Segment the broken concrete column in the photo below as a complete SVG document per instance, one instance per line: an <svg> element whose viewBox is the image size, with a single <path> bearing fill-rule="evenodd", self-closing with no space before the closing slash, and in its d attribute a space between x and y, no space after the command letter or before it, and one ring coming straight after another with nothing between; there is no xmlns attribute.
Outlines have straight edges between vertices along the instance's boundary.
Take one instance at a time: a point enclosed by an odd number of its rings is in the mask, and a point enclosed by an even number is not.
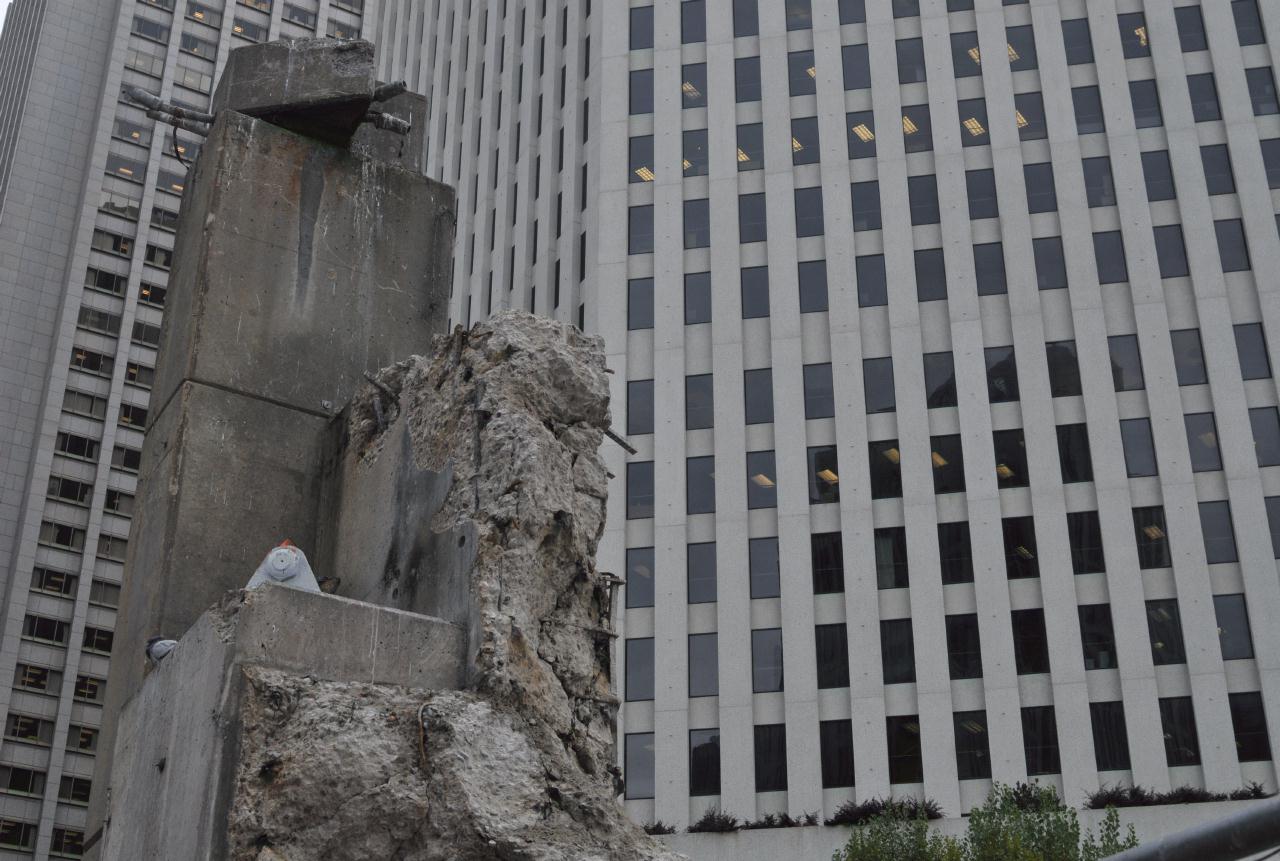
<svg viewBox="0 0 1280 861"><path fill-rule="evenodd" d="M287 537L309 551L325 528L319 523L320 465L330 443L329 426L370 372L428 347L432 335L445 330L454 234L454 191L416 170L416 140L358 124L376 97L371 45L317 40L253 46L233 51L215 103L216 120L189 175L179 222L166 311L117 625L89 830L100 822L115 716L140 687L144 641L153 636L179 637L228 590L243 586L269 548ZM411 109L422 98L402 93L388 103ZM315 137L329 111L340 131ZM283 80L262 76L261 70L282 70Z"/></svg>

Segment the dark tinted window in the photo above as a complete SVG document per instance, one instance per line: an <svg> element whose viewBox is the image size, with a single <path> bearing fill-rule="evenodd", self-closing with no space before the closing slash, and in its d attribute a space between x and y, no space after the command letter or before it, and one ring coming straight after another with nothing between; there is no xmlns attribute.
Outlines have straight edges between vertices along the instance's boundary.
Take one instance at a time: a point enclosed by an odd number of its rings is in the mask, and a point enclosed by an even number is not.
<svg viewBox="0 0 1280 861"><path fill-rule="evenodd" d="M687 514L710 513L715 511L715 485L714 481L715 461L714 456L687 457L686 482Z"/></svg>
<svg viewBox="0 0 1280 861"><path fill-rule="evenodd" d="M1160 698L1159 705L1164 737L1167 763L1170 767L1201 764L1194 712L1191 697L1176 697L1174 698Z"/></svg>
<svg viewBox="0 0 1280 861"><path fill-rule="evenodd" d="M934 489L935 494L962 492L966 490L961 438L959 435L939 435L931 437L931 457L933 469Z"/></svg>
<svg viewBox="0 0 1280 861"><path fill-rule="evenodd" d="M1215 419L1213 413L1186 414L1184 418L1193 472L1217 471L1222 469L1222 462L1218 442Z"/></svg>
<svg viewBox="0 0 1280 861"><path fill-rule="evenodd" d="M981 75L981 58L976 30L957 33L952 33L950 37L952 53L954 77L959 78Z"/></svg>
<svg viewBox="0 0 1280 861"><path fill-rule="evenodd" d="M1212 73L1188 75L1187 80L1194 120L1198 122L1215 121L1221 119L1215 81Z"/></svg>
<svg viewBox="0 0 1280 861"><path fill-rule="evenodd" d="M1066 289L1068 285L1064 250L1060 236L1033 238L1033 254L1039 290Z"/></svg>
<svg viewBox="0 0 1280 861"><path fill-rule="evenodd" d="M655 554L653 546L642 548L628 548L626 552L626 607L631 608L652 607L654 603L654 578Z"/></svg>
<svg viewBox="0 0 1280 861"><path fill-rule="evenodd" d="M1198 329L1174 330L1170 334L1174 354L1176 374L1179 386L1203 384L1207 382L1207 374Z"/></svg>
<svg viewBox="0 0 1280 861"><path fill-rule="evenodd" d="M930 114L928 105L916 105L902 107L903 115L902 124L903 130L905 151L909 153L929 151L933 149Z"/></svg>
<svg viewBox="0 0 1280 861"><path fill-rule="evenodd" d="M1121 231L1108 231L1093 234L1095 257L1100 284L1121 283L1129 280L1126 258Z"/></svg>
<svg viewBox="0 0 1280 861"><path fill-rule="evenodd" d="M857 286L859 307L871 307L887 305L887 277L884 256L878 254L855 257L855 275Z"/></svg>
<svg viewBox="0 0 1280 861"><path fill-rule="evenodd" d="M1251 269L1250 256L1242 222L1239 218L1215 221L1214 225L1223 273L1229 272L1244 271Z"/></svg>
<svg viewBox="0 0 1280 861"><path fill-rule="evenodd" d="M1164 150L1143 152L1141 156L1146 190L1149 201L1171 200L1176 198L1176 191L1168 152Z"/></svg>
<svg viewBox="0 0 1280 861"><path fill-rule="evenodd" d="M1141 390L1144 386L1144 382L1139 347L1136 335L1116 335L1108 338L1110 360L1114 387L1116 391Z"/></svg>
<svg viewBox="0 0 1280 861"><path fill-rule="evenodd" d="M812 29L812 17L811 0L785 0L786 30Z"/></svg>
<svg viewBox="0 0 1280 861"><path fill-rule="evenodd" d="M824 234L824 219L822 201L822 191L820 187L794 189L794 199L796 226L796 236L801 237L820 236Z"/></svg>
<svg viewBox="0 0 1280 861"><path fill-rule="evenodd" d="M654 638L626 639L626 673L625 692L627 701L639 701L652 700L654 696Z"/></svg>
<svg viewBox="0 0 1280 861"><path fill-rule="evenodd" d="M834 416L834 398L831 365L827 364L804 365L803 370L803 384L805 407L805 417L810 419Z"/></svg>
<svg viewBox="0 0 1280 861"><path fill-rule="evenodd" d="M633 115L653 113L653 69L642 69L630 71L629 88L629 112Z"/></svg>
<svg viewBox="0 0 1280 861"><path fill-rule="evenodd" d="M759 56L739 58L735 59L735 100L739 103L757 102L761 100L762 93Z"/></svg>
<svg viewBox="0 0 1280 861"><path fill-rule="evenodd" d="M1116 202L1116 195L1109 157L1102 157L1086 158L1082 160L1087 201L1089 207L1115 206Z"/></svg>
<svg viewBox="0 0 1280 861"><path fill-rule="evenodd" d="M644 205L629 207L628 234L628 254L652 253L653 249L654 234L652 205Z"/></svg>
<svg viewBox="0 0 1280 861"><path fill-rule="evenodd" d="M629 49L634 50L653 48L653 6L634 7L630 11L630 34Z"/></svg>
<svg viewBox="0 0 1280 861"><path fill-rule="evenodd" d="M774 451L766 451L748 452L746 460L747 468L747 501L749 509L760 508L775 508L777 504L777 478Z"/></svg>
<svg viewBox="0 0 1280 861"><path fill-rule="evenodd" d="M936 224L940 222L940 214L936 178L933 174L908 177L908 201L912 224L917 225Z"/></svg>
<svg viewBox="0 0 1280 861"><path fill-rule="evenodd" d="M818 688L823 689L849 687L849 668L846 626L842 624L816 625L815 631Z"/></svg>
<svg viewBox="0 0 1280 861"><path fill-rule="evenodd" d="M686 429L701 429L714 427L713 380L711 374L689 376L685 378Z"/></svg>
<svg viewBox="0 0 1280 861"><path fill-rule="evenodd" d="M1062 341L1046 343L1046 353L1051 392L1054 397L1076 396L1081 394L1081 383L1075 341Z"/></svg>
<svg viewBox="0 0 1280 861"><path fill-rule="evenodd" d="M1030 214L1057 211L1056 187L1051 163L1024 164L1024 177L1026 188L1028 207Z"/></svg>
<svg viewBox="0 0 1280 861"><path fill-rule="evenodd" d="M994 455L997 483L1000 488L1024 487L1029 485L1029 473L1023 429L993 431Z"/></svg>
<svg viewBox="0 0 1280 861"><path fill-rule="evenodd" d="M746 243L764 241L767 237L767 226L765 193L739 194L739 242Z"/></svg>
<svg viewBox="0 0 1280 861"><path fill-rule="evenodd" d="M951 352L927 353L923 358L927 404L929 408L957 406L957 397L953 356Z"/></svg>
<svg viewBox="0 0 1280 861"><path fill-rule="evenodd" d="M945 620L950 679L955 680L982 677L982 666L977 614L946 615Z"/></svg>
<svg viewBox="0 0 1280 861"><path fill-rule="evenodd" d="M996 218L999 214L994 172L991 168L966 171L966 179L969 213L971 219Z"/></svg>
<svg viewBox="0 0 1280 861"><path fill-rule="evenodd" d="M954 712L953 719L956 747L958 778L962 780L969 779L985 779L991 776L987 721L985 711Z"/></svg>
<svg viewBox="0 0 1280 861"><path fill-rule="evenodd" d="M1223 660L1249 659L1255 657L1252 645L1250 625L1248 617L1245 596L1241 594L1213 595L1216 619Z"/></svg>
<svg viewBox="0 0 1280 861"><path fill-rule="evenodd" d="M1129 477L1152 476L1158 473L1150 422L1147 418L1120 420L1121 435L1127 470Z"/></svg>
<svg viewBox="0 0 1280 861"><path fill-rule="evenodd" d="M1062 25L1067 65L1087 64L1094 62L1089 23L1087 18L1063 20Z"/></svg>
<svg viewBox="0 0 1280 861"><path fill-rule="evenodd" d="M850 787L854 785L854 768L852 734L852 722L847 720L820 721L820 752L822 775L822 784L824 788Z"/></svg>
<svg viewBox="0 0 1280 861"><path fill-rule="evenodd" d="M763 368L744 371L745 421L747 425L773 422L773 404L771 368Z"/></svg>
<svg viewBox="0 0 1280 861"><path fill-rule="evenodd" d="M1189 275L1189 267L1181 224L1154 226L1154 235L1159 269L1161 278L1185 277Z"/></svg>
<svg viewBox="0 0 1280 861"><path fill-rule="evenodd" d="M890 684L915 682L914 650L911 619L895 619L880 621L884 684Z"/></svg>
<svg viewBox="0 0 1280 861"><path fill-rule="evenodd" d="M653 299L653 278L643 278L628 280L628 330L652 329L654 324Z"/></svg>
<svg viewBox="0 0 1280 861"><path fill-rule="evenodd" d="M944 253L940 248L916 250L914 255L917 295L919 302L947 299Z"/></svg>
<svg viewBox="0 0 1280 861"><path fill-rule="evenodd" d="M1078 606L1085 670L1107 669L1114 669L1117 665L1114 632L1109 604L1095 604Z"/></svg>
<svg viewBox="0 0 1280 861"><path fill-rule="evenodd" d="M1199 510L1207 562L1211 564L1237 561L1238 557L1229 502L1225 501L1199 502Z"/></svg>
<svg viewBox="0 0 1280 861"><path fill-rule="evenodd" d="M1280 100L1278 102L1274 76L1270 66L1246 69L1246 81L1252 102L1254 114L1258 116L1280 113Z"/></svg>
<svg viewBox="0 0 1280 861"><path fill-rule="evenodd" d="M1077 131L1081 135L1105 132L1105 122L1098 86L1073 87L1072 92Z"/></svg>
<svg viewBox="0 0 1280 861"><path fill-rule="evenodd" d="M920 783L923 779L923 769L919 719L917 715L886 717L888 746L889 776L891 784L898 783Z"/></svg>
<svg viewBox="0 0 1280 861"><path fill-rule="evenodd" d="M654 466L651 462L635 462L627 464L627 519L640 519L652 517L654 512Z"/></svg>
<svg viewBox="0 0 1280 861"><path fill-rule="evenodd" d="M867 44L856 44L842 46L842 60L844 88L848 90L869 88L871 84L868 48Z"/></svg>
<svg viewBox="0 0 1280 861"><path fill-rule="evenodd" d="M782 634L781 629L752 630L752 657L753 691L757 693L783 691Z"/></svg>
<svg viewBox="0 0 1280 861"><path fill-rule="evenodd" d="M1225 144L1201 146L1200 151L1207 189L1210 195L1229 194L1235 193L1235 185L1233 177L1231 161L1228 149Z"/></svg>
<svg viewBox="0 0 1280 861"><path fill-rule="evenodd" d="M749 557L750 597L754 599L780 597L780 581L779 576L780 566L778 541L776 537L749 539Z"/></svg>
<svg viewBox="0 0 1280 861"><path fill-rule="evenodd" d="M1034 519L1028 515L1023 517L1007 517L1002 520L1002 529L1008 579L1031 578L1039 576L1037 547L1034 529Z"/></svg>
<svg viewBox="0 0 1280 861"><path fill-rule="evenodd" d="M1020 139L1024 141L1042 139L1047 138L1048 134L1042 94L1038 92L1014 94L1015 110L1015 117Z"/></svg>
<svg viewBox="0 0 1280 861"><path fill-rule="evenodd" d="M687 544L686 555L687 585L687 601L691 604L717 602L717 561L716 544L712 542Z"/></svg>
<svg viewBox="0 0 1280 861"><path fill-rule="evenodd" d="M1126 58L1147 57L1151 55L1145 17L1141 12L1122 14L1117 16L1123 53Z"/></svg>
<svg viewBox="0 0 1280 861"><path fill-rule="evenodd" d="M897 446L897 440L869 442L869 461L872 499L902 497L900 462L900 453Z"/></svg>
<svg viewBox="0 0 1280 861"><path fill-rule="evenodd" d="M1133 508L1133 515L1140 568L1147 569L1168 567L1171 565L1165 518L1162 506Z"/></svg>
<svg viewBox="0 0 1280 861"><path fill-rule="evenodd" d="M807 451L809 496L810 504L836 503L840 500L839 485L839 475L836 446L832 445L809 447Z"/></svg>
<svg viewBox="0 0 1280 861"><path fill-rule="evenodd" d="M1280 137L1279 138L1265 139L1260 142L1269 187L1273 189L1280 187Z"/></svg>
<svg viewBox="0 0 1280 861"><path fill-rule="evenodd" d="M863 360L864 389L867 413L891 412L895 410L895 397L893 364L891 356ZM808 379L806 376L806 416L812 418L808 413ZM827 386L830 391L830 364L824 366L827 370ZM834 398L830 396L830 411L827 415L834 415Z"/></svg>
<svg viewBox="0 0 1280 861"><path fill-rule="evenodd" d="M828 310L828 297L827 274L825 259L816 261L806 261L798 263L798 284L800 309L801 313L819 312Z"/></svg>
<svg viewBox="0 0 1280 861"><path fill-rule="evenodd" d="M736 37L759 35L758 15L758 0L733 0L733 13L734 35Z"/></svg>
<svg viewBox="0 0 1280 861"><path fill-rule="evenodd" d="M1105 571L1105 559L1098 511L1083 511L1067 513L1067 522L1073 574L1078 575Z"/></svg>
<svg viewBox="0 0 1280 861"><path fill-rule="evenodd" d="M813 580L813 587L815 594L839 593L844 591L842 540L839 532L812 534L811 539L811 560Z"/></svg>
<svg viewBox="0 0 1280 861"><path fill-rule="evenodd" d="M720 734L718 729L701 729L690 731L690 796L718 795L721 791L720 768Z"/></svg>
<svg viewBox="0 0 1280 861"><path fill-rule="evenodd" d="M770 316L769 287L768 268L764 266L742 268L740 275L740 294L743 319L750 319L766 317Z"/></svg>
<svg viewBox="0 0 1280 861"><path fill-rule="evenodd" d="M784 724L754 726L755 792L783 791L787 790L786 745L786 728Z"/></svg>
<svg viewBox="0 0 1280 861"><path fill-rule="evenodd" d="M989 400L993 403L1010 402L1019 400L1019 391L1014 350L1012 346L986 348L984 352L987 371L987 384Z"/></svg>
<svg viewBox="0 0 1280 861"><path fill-rule="evenodd" d="M974 252L975 272L978 295L993 295L1007 293L1006 275L1002 244L998 242L975 244L973 248Z"/></svg>
<svg viewBox="0 0 1280 861"><path fill-rule="evenodd" d="M1029 25L1006 27L1007 53L1012 71L1032 70L1038 67L1036 46L1032 27Z"/></svg>
<svg viewBox="0 0 1280 861"><path fill-rule="evenodd" d="M910 585L907 553L906 532L905 527L882 527L874 530L875 563L878 589L906 588Z"/></svg>
<svg viewBox="0 0 1280 861"><path fill-rule="evenodd" d="M967 522L938 523L938 533L942 581L945 585L969 582L973 582L973 571L970 535Z"/></svg>
<svg viewBox="0 0 1280 861"><path fill-rule="evenodd" d="M1130 93L1135 123L1138 128L1158 127L1163 125L1163 121L1157 85L1155 80L1130 81Z"/></svg>
<svg viewBox="0 0 1280 861"><path fill-rule="evenodd" d="M1011 614L1015 662L1018 675L1045 673L1049 672L1049 657L1043 609L1014 610Z"/></svg>
<svg viewBox="0 0 1280 861"><path fill-rule="evenodd" d="M688 325L711 322L711 285L709 271L701 273L689 273L684 276L684 323Z"/></svg>
<svg viewBox="0 0 1280 861"><path fill-rule="evenodd" d="M1089 482L1093 480L1092 465L1088 438L1087 425L1082 424L1061 425L1057 427L1057 436L1061 473L1063 483Z"/></svg>
<svg viewBox="0 0 1280 861"><path fill-rule="evenodd" d="M1090 713L1095 752L1096 766L1099 771L1126 770L1130 768L1130 759L1123 705L1122 701L1090 702Z"/></svg>
<svg viewBox="0 0 1280 861"><path fill-rule="evenodd" d="M1239 42L1243 46L1262 44L1266 43L1266 38L1259 12L1258 0L1232 0L1232 10Z"/></svg>
<svg viewBox="0 0 1280 861"><path fill-rule="evenodd" d="M897 60L899 80L902 84L925 81L926 77L925 57L922 39L918 38L897 39Z"/></svg>
<svg viewBox="0 0 1280 861"><path fill-rule="evenodd" d="M628 381L627 392L627 435L640 435L653 433L654 390L654 380Z"/></svg>
<svg viewBox="0 0 1280 861"><path fill-rule="evenodd" d="M793 164L799 165L804 164L817 163L820 155L818 123L816 117L806 117L792 120L792 148Z"/></svg>
<svg viewBox="0 0 1280 861"><path fill-rule="evenodd" d="M853 226L854 231L879 230L881 225L880 199L878 181L851 183Z"/></svg>
<svg viewBox="0 0 1280 861"><path fill-rule="evenodd" d="M681 23L682 43L687 44L706 41L706 25L705 0L682 0L681 7Z"/></svg>
<svg viewBox="0 0 1280 861"><path fill-rule="evenodd" d="M1237 757L1240 762L1259 761L1269 761L1271 757L1265 714L1261 694L1256 692L1229 693L1229 703L1236 746Z"/></svg>
<svg viewBox="0 0 1280 861"><path fill-rule="evenodd" d="M1146 601L1146 609L1153 662L1156 666L1186 663L1186 654L1177 602L1174 598Z"/></svg>
<svg viewBox="0 0 1280 861"><path fill-rule="evenodd" d="M1199 5L1177 6L1174 10L1181 50L1185 52L1191 52L1207 50L1207 38L1204 28L1202 13Z"/></svg>
<svg viewBox="0 0 1280 861"><path fill-rule="evenodd" d="M1267 351L1267 347L1261 323L1235 324L1234 331L1243 380L1270 378L1272 373Z"/></svg>
<svg viewBox="0 0 1280 861"><path fill-rule="evenodd" d="M789 52L788 56L789 88L790 96L809 95L816 93L816 70L813 50Z"/></svg>
<svg viewBox="0 0 1280 861"><path fill-rule="evenodd" d="M649 733L625 734L625 798L630 799L653 798L655 785L654 770L654 733Z"/></svg>
<svg viewBox="0 0 1280 861"><path fill-rule="evenodd" d="M688 653L689 697L714 696L718 695L718 660L717 633L689 635L688 640Z"/></svg>
<svg viewBox="0 0 1280 861"><path fill-rule="evenodd" d="M1056 774L1061 771L1054 706L1024 707L1021 712L1025 755L1028 775Z"/></svg>

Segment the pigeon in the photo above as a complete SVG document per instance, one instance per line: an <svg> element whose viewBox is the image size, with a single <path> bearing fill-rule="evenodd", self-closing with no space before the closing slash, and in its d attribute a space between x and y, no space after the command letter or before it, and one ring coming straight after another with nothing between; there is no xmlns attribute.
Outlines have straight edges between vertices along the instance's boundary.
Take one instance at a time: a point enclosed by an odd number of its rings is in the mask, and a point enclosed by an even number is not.
<svg viewBox="0 0 1280 861"><path fill-rule="evenodd" d="M166 639L159 637L152 637L147 642L145 649L146 657L152 662L157 664L173 651L177 644L177 640Z"/></svg>

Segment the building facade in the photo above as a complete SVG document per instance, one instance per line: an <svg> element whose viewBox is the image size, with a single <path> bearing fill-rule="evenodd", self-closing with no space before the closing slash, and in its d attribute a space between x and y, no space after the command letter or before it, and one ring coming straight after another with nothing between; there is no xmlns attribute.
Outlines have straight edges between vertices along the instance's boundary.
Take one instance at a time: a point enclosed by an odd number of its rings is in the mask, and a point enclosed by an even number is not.
<svg viewBox="0 0 1280 861"><path fill-rule="evenodd" d="M1280 262L1274 187L1280 186L1280 111L1274 79L1280 15L1268 2L1088 3L1083 0L633 0L622 2L386 2L378 24L385 78L405 75L430 98L430 174L459 186L459 242L452 316L461 323L509 306L574 320L606 338L615 382L615 422L639 454L610 450L615 488L601 564L626 576L617 664L628 806L637 820L684 825L714 806L745 819L776 811L832 813L843 801L892 793L930 796L953 816L979 801L993 781L1047 780L1074 802L1104 783L1233 790L1251 780L1276 788L1271 742L1280 730L1280 642L1264 620L1279 609L1280 432L1274 371L1280 296L1264 275Z"/></svg>
<svg viewBox="0 0 1280 861"><path fill-rule="evenodd" d="M452 320L464 324L510 306L569 320L605 337L614 375L614 423L639 453L608 449L615 486L600 564L623 575L617 660L627 807L638 821L686 825L712 806L748 820L773 811L833 813L842 802L892 793L931 796L952 816L980 801L992 781L1048 780L1074 801L1105 782L1232 790L1253 779L1276 789L1271 740L1280 732L1280 637L1264 621L1280 609L1280 419L1270 343L1280 336L1280 293L1264 279L1280 262L1274 191L1280 184L1280 108L1274 82L1280 15L1267 1L901 0L393 0L359 2L128 0L77 18L72 0L17 0L0 44L0 246L6 446L0 536L7 605L0 651L6 730L0 753L0 857L76 856L128 516L182 170L168 133L117 99L124 82L200 108L226 52L247 38L359 33L379 44L381 75L427 95L428 173L459 189ZM40 39L9 41L20 26Z"/></svg>
<svg viewBox="0 0 1280 861"><path fill-rule="evenodd" d="M103 696L112 651L115 614L149 396L186 161L196 154L200 139L155 123L121 98L122 86L139 86L175 103L203 111L227 53L239 45L287 36L358 36L367 26L363 0L14 0L0 38L0 478L0 563L5 605L0 641L0 702L6 724L0 746L0 858L81 858Z"/></svg>

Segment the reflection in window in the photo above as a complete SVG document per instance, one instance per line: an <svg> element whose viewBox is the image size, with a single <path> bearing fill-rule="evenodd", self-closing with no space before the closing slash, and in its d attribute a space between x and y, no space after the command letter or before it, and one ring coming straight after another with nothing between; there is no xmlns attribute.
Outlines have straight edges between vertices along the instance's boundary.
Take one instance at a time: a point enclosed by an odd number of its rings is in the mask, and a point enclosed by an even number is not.
<svg viewBox="0 0 1280 861"><path fill-rule="evenodd" d="M1060 425L1056 428L1062 480L1064 484L1093 481L1093 477L1087 427L1084 423L1078 424Z"/></svg>
<svg viewBox="0 0 1280 861"><path fill-rule="evenodd" d="M1223 469L1218 443L1214 413L1185 414L1184 419L1193 472L1217 471Z"/></svg>
<svg viewBox="0 0 1280 861"><path fill-rule="evenodd" d="M868 443L871 491L873 499L902 497L902 490L900 463L900 455L897 440L885 440Z"/></svg>
<svg viewBox="0 0 1280 861"><path fill-rule="evenodd" d="M1181 627L1180 616L1176 599L1160 599L1146 601L1148 626L1153 662L1156 666L1163 665L1181 664L1186 662L1186 652Z"/></svg>
<svg viewBox="0 0 1280 861"><path fill-rule="evenodd" d="M764 451L748 452L746 457L747 471L747 500L749 509L766 508L777 508L777 478L774 451Z"/></svg>
<svg viewBox="0 0 1280 861"><path fill-rule="evenodd" d="M1159 705L1168 767L1199 765L1201 761L1192 701L1190 697L1160 698Z"/></svg>
<svg viewBox="0 0 1280 861"><path fill-rule="evenodd" d="M1144 381L1137 335L1119 335L1108 337L1110 361L1114 387L1117 392L1143 389Z"/></svg>
<svg viewBox="0 0 1280 861"><path fill-rule="evenodd" d="M1002 529L1006 562L1006 571L1009 579L1032 578L1039 576L1037 547L1034 526L1034 519L1028 515L1020 517L1007 517L1002 520Z"/></svg>
<svg viewBox="0 0 1280 861"><path fill-rule="evenodd" d="M1249 411L1249 424L1253 430L1253 449L1258 458L1258 466L1273 466L1280 465L1280 414L1275 407L1255 407Z"/></svg>
<svg viewBox="0 0 1280 861"><path fill-rule="evenodd" d="M840 500L838 467L836 447L832 445L809 447L807 451L808 468L809 498L810 504L836 503Z"/></svg>
<svg viewBox="0 0 1280 861"><path fill-rule="evenodd" d="M1171 560L1163 506L1134 507L1133 514L1140 569L1164 568L1171 566Z"/></svg>
<svg viewBox="0 0 1280 861"><path fill-rule="evenodd" d="M933 469L934 494L965 492L965 480L961 438L959 434L954 435L940 435L931 437L931 460Z"/></svg>
<svg viewBox="0 0 1280 861"><path fill-rule="evenodd" d="M1019 400L1019 391L1014 350L1013 346L985 348L984 352L987 374L988 397L991 403L1011 402Z"/></svg>
<svg viewBox="0 0 1280 861"><path fill-rule="evenodd" d="M741 172L764 169L763 123L751 123L737 125L737 148L736 157L738 170Z"/></svg>
<svg viewBox="0 0 1280 861"><path fill-rule="evenodd" d="M1051 393L1053 397L1077 396L1081 394L1081 381L1075 343L1072 339L1066 341L1050 342L1046 344L1046 353Z"/></svg>
<svg viewBox="0 0 1280 861"><path fill-rule="evenodd" d="M1252 659L1254 655L1245 598L1243 594L1214 595L1213 599L1220 644L1223 660Z"/></svg>
<svg viewBox="0 0 1280 861"><path fill-rule="evenodd" d="M986 710L956 712L953 716L957 763L957 775L959 779L987 779L991 777L991 769Z"/></svg>
<svg viewBox="0 0 1280 861"><path fill-rule="evenodd" d="M626 608L650 607L654 606L654 584L655 552L652 546L642 548L628 548L626 552Z"/></svg>
<svg viewBox="0 0 1280 861"><path fill-rule="evenodd" d="M690 108L705 107L707 103L707 75L705 63L695 63L682 66L682 80L681 84L682 108Z"/></svg>
<svg viewBox="0 0 1280 861"><path fill-rule="evenodd" d="M812 95L816 93L816 69L813 50L789 52L788 56L789 90L791 96Z"/></svg>
<svg viewBox="0 0 1280 861"><path fill-rule="evenodd" d="M846 114L846 127L848 135L848 156L850 160L864 158L874 158L876 154L873 111L861 111Z"/></svg>
<svg viewBox="0 0 1280 861"><path fill-rule="evenodd" d="M1023 429L1010 429L993 432L996 473L998 488L1025 487L1029 485L1029 473Z"/></svg>
<svg viewBox="0 0 1280 861"><path fill-rule="evenodd" d="M986 145L990 143L989 124L984 98L958 100L958 107L962 145L967 147Z"/></svg>
<svg viewBox="0 0 1280 861"><path fill-rule="evenodd" d="M690 731L690 796L718 795L721 791L720 766L720 734L718 729L698 729Z"/></svg>
<svg viewBox="0 0 1280 861"><path fill-rule="evenodd" d="M1139 12L1123 14L1117 16L1123 53L1125 58L1149 57L1151 53L1144 13Z"/></svg>

